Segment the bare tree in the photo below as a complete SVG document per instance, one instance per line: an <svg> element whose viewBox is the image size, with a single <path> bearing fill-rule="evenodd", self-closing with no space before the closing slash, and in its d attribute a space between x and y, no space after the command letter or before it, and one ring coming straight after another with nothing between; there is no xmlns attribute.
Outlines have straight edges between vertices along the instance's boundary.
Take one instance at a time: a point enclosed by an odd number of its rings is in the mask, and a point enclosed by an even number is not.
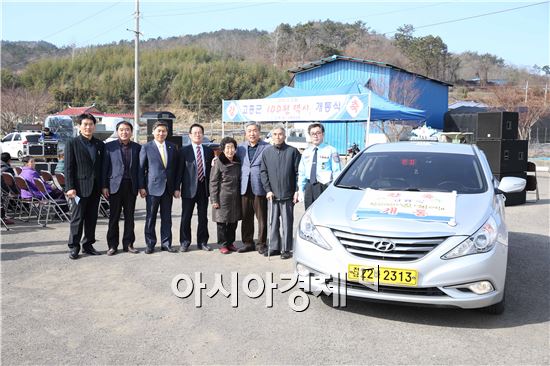
<svg viewBox="0 0 550 366"><path fill-rule="evenodd" d="M407 106L413 107L420 95L420 91L415 85L417 77L404 75L404 73L399 73L393 77L390 83L388 93L388 99L397 103ZM413 126L407 123L400 121L374 121L373 123L386 137L390 141L399 141L404 135L412 130ZM370 86L373 91L380 95L384 95L385 90L381 84L371 81Z"/></svg>
<svg viewBox="0 0 550 366"><path fill-rule="evenodd" d="M39 120L43 120L48 113L54 101L51 95L43 91L32 91L22 88L2 89L0 109L1 130L4 134L12 131L18 123L33 123Z"/></svg>
<svg viewBox="0 0 550 366"><path fill-rule="evenodd" d="M530 87L526 93L524 88L508 86L501 86L492 88L494 99L488 102L494 110L515 111L519 112L519 138L524 140L529 139L532 126L542 118L550 115L550 106L544 101L544 92L542 88Z"/></svg>

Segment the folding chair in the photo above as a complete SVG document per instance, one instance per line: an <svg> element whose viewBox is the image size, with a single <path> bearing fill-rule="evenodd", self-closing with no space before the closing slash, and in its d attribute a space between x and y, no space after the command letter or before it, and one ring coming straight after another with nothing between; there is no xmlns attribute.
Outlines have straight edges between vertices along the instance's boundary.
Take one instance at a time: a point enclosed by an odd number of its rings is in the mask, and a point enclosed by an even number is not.
<svg viewBox="0 0 550 366"><path fill-rule="evenodd" d="M14 177L16 185L19 190L20 194L21 207L20 214L20 219L22 219L22 208L26 203L29 207L28 211L27 222L29 220L34 210L38 216L39 199L35 197L30 189L26 180L19 176ZM23 190L27 191L31 194L31 198L23 198L21 194Z"/></svg>
<svg viewBox="0 0 550 366"><path fill-rule="evenodd" d="M102 215L103 217L108 218L109 218L110 212L110 203L108 199L101 193L100 196L100 200L99 204L98 213Z"/></svg>
<svg viewBox="0 0 550 366"><path fill-rule="evenodd" d="M64 190L65 184L65 177L63 173L55 173L55 180L58 187L62 190Z"/></svg>
<svg viewBox="0 0 550 366"><path fill-rule="evenodd" d="M21 197L19 188L17 187L14 176L7 172L2 172L2 179L4 183L8 188L9 190L4 197L7 200L6 207L7 212L13 208L13 217L15 217L18 211L22 211L24 207Z"/></svg>
<svg viewBox="0 0 550 366"><path fill-rule="evenodd" d="M14 171L16 176L19 176L21 174L22 170L22 168L17 166L15 168L14 166Z"/></svg>
<svg viewBox="0 0 550 366"><path fill-rule="evenodd" d="M60 219L62 221L69 220L69 218L63 210L63 207L69 208L68 202L65 198L61 199L54 199L47 190L45 184L46 184L42 179L38 178L34 178L34 183L39 191L43 196L43 198L39 200L39 206L40 208L37 222L44 227L46 227L49 220L50 209L53 208L55 213ZM43 208L47 208L46 219L44 223L40 222Z"/></svg>
<svg viewBox="0 0 550 366"><path fill-rule="evenodd" d="M536 193L536 202L540 199L539 195L539 191L537 181L536 164L532 162L528 161L527 164L527 181L525 190L528 191L535 191ZM535 173L532 175L528 173L530 173Z"/></svg>
<svg viewBox="0 0 550 366"><path fill-rule="evenodd" d="M39 172L41 177L44 182L49 183L54 181L53 176L50 172L45 170L42 170Z"/></svg>

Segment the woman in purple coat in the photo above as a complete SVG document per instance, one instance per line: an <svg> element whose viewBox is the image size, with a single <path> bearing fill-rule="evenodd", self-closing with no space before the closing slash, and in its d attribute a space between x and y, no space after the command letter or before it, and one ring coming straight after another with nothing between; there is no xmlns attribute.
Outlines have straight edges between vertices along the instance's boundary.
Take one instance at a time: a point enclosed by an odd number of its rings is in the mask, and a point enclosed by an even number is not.
<svg viewBox="0 0 550 366"><path fill-rule="evenodd" d="M21 173L19 176L25 179L30 190L30 191L25 190L21 190L21 194L22 198L29 198L34 197L39 199L44 197L42 193L39 191L34 182L34 178L41 178L40 174L35 170L36 163L34 157L27 156L22 159L23 165ZM50 195L54 199L60 199L64 198L64 193L58 189L51 187L48 183L44 183L46 189Z"/></svg>

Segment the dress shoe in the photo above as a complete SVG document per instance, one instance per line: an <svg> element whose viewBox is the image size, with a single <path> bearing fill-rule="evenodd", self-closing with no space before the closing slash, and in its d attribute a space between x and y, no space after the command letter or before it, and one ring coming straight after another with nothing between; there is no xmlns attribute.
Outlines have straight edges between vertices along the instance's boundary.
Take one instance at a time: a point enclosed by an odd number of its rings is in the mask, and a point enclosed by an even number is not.
<svg viewBox="0 0 550 366"><path fill-rule="evenodd" d="M256 248L259 254L261 255L265 254L265 253L267 250L267 246L264 244L258 244Z"/></svg>
<svg viewBox="0 0 550 366"><path fill-rule="evenodd" d="M150 254L154 253L154 248L147 247L145 250L145 254Z"/></svg>
<svg viewBox="0 0 550 366"><path fill-rule="evenodd" d="M205 244L201 244L197 246L198 248L198 249L206 251L212 251L212 249L208 244L204 243Z"/></svg>
<svg viewBox="0 0 550 366"><path fill-rule="evenodd" d="M266 257L274 256L279 255L282 253L278 250L266 250L264 254L262 254Z"/></svg>
<svg viewBox="0 0 550 366"><path fill-rule="evenodd" d="M285 252L281 253L281 254L280 258L284 260L292 258L292 253L290 252Z"/></svg>
<svg viewBox="0 0 550 366"><path fill-rule="evenodd" d="M134 254L138 254L140 251L136 249L132 246L129 246L127 249L127 251Z"/></svg>
<svg viewBox="0 0 550 366"><path fill-rule="evenodd" d="M250 252L255 250L255 248L253 244L249 244L245 245L239 249L238 250L239 253L243 253Z"/></svg>
<svg viewBox="0 0 550 366"><path fill-rule="evenodd" d="M166 251L171 253L175 253L178 252L174 249L168 246L161 246L161 251Z"/></svg>
<svg viewBox="0 0 550 366"><path fill-rule="evenodd" d="M83 249L83 253L85 253L89 255L101 255L101 253L95 250L96 249L92 247L94 246L90 246L89 248L85 249Z"/></svg>
<svg viewBox="0 0 550 366"><path fill-rule="evenodd" d="M228 250L232 252L236 252L237 250L238 249L234 246L233 242L232 244L227 245Z"/></svg>
<svg viewBox="0 0 550 366"><path fill-rule="evenodd" d="M113 248L111 248L107 251L107 255L110 256L115 255L117 252L117 250Z"/></svg>
<svg viewBox="0 0 550 366"><path fill-rule="evenodd" d="M180 252L187 252L189 248L190 244L191 243L183 243L181 244L180 245Z"/></svg>
<svg viewBox="0 0 550 366"><path fill-rule="evenodd" d="M219 249L220 253L225 254L230 254L231 252L227 246L223 246Z"/></svg>
<svg viewBox="0 0 550 366"><path fill-rule="evenodd" d="M70 259L75 260L79 258L79 249L75 248L72 248L70 252L69 257Z"/></svg>

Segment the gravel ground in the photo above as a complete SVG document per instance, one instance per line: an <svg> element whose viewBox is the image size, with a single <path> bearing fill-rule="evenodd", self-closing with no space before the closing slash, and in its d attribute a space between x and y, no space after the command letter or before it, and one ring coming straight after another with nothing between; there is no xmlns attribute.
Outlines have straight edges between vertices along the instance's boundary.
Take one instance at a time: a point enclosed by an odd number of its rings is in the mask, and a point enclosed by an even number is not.
<svg viewBox="0 0 550 366"><path fill-rule="evenodd" d="M258 274L265 278L265 272L272 272L276 281L281 284L280 275L293 272L293 262L274 258L270 261L256 253L222 255L218 251L208 252L193 250L187 253L157 252L153 255L121 253L114 256L84 256L76 261L69 260L67 247L68 227L67 223L54 223L43 229L32 223L19 223L1 235L1 265L2 305L1 360L4 365L27 364L373 364L549 364L550 275L549 270L549 173L540 173L541 201L506 208L510 235L507 311L501 316L490 316L478 311L410 307L349 300L347 308L333 309L330 299L310 298L309 308L303 312L294 312L288 305L289 293L273 292L273 307L266 307L266 293L257 299L248 298L239 286L239 307L231 307L231 300L219 294L212 298L206 295L214 282L214 273L222 273L228 289L231 272L238 271L241 280L248 274ZM194 293L186 299L176 298L171 289L172 279L179 274L193 275L201 271L207 287L202 296L202 308L195 307ZM143 250L144 201L138 198L136 233L136 247ZM99 219L95 249L106 252L107 219ZM180 216L180 200L174 202L174 232L176 240ZM215 226L210 222L211 243L215 241ZM296 224L303 211L301 203L296 209ZM532 202L535 195L530 193L527 198Z"/></svg>

